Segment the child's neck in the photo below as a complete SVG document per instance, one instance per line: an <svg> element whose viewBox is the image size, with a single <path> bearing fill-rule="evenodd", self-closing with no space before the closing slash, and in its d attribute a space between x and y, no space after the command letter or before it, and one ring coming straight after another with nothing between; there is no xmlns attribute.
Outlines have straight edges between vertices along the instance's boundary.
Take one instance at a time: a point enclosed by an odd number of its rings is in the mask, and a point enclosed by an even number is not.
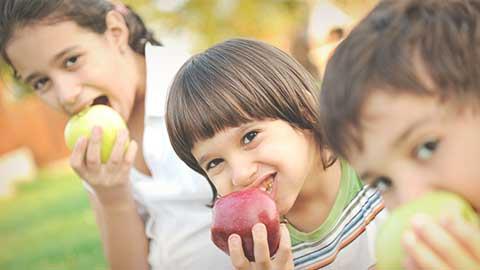
<svg viewBox="0 0 480 270"><path fill-rule="evenodd" d="M139 171L147 175L152 175L144 159L143 152L143 139L145 111L146 80L146 66L145 57L135 54L136 63L137 63L136 67L138 72L138 84L137 88L135 92L135 98L133 107L127 124L129 131L130 135L130 139L135 140L138 145L138 151L134 163L134 167Z"/></svg>
<svg viewBox="0 0 480 270"><path fill-rule="evenodd" d="M320 174L315 177L312 177L306 180L298 197L293 206L285 216L288 219L289 223L299 230L306 233L311 232L320 227L326 220L335 202L340 185L341 171L340 161L338 159L333 165L325 170L322 169Z"/></svg>

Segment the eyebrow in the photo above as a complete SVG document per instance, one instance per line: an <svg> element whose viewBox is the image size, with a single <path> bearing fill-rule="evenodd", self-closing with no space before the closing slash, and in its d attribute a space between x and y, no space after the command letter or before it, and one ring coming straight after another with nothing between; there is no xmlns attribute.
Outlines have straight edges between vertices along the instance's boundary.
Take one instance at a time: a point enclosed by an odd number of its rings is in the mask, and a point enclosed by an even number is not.
<svg viewBox="0 0 480 270"><path fill-rule="evenodd" d="M397 147L407 139L410 137L414 130L418 128L418 127L426 122L430 121L432 118L431 114L426 116L410 124L407 129L406 129L398 136L396 138L393 142L390 148L393 148ZM369 171L363 173L359 176L362 181L368 182L370 181L364 181L367 179L373 176L372 175Z"/></svg>
<svg viewBox="0 0 480 270"><path fill-rule="evenodd" d="M433 118L432 117L431 115L428 115L424 117L419 119L408 126L408 128L403 131L393 142L391 145L392 147L390 148L395 148L409 138L415 129L416 129L420 126L429 121Z"/></svg>
<svg viewBox="0 0 480 270"><path fill-rule="evenodd" d="M202 166L202 164L209 159L209 156L207 155L203 155L203 157L202 155L198 161L199 166L200 165L201 168Z"/></svg>
<svg viewBox="0 0 480 270"><path fill-rule="evenodd" d="M58 61L58 60L62 58L67 54L77 48L79 46L70 46L72 47L68 47L56 54L53 58L51 62L53 63ZM29 84L34 78L39 76L41 74L37 72L34 72L26 77L25 82L25 83ZM21 76L18 77L21 79Z"/></svg>

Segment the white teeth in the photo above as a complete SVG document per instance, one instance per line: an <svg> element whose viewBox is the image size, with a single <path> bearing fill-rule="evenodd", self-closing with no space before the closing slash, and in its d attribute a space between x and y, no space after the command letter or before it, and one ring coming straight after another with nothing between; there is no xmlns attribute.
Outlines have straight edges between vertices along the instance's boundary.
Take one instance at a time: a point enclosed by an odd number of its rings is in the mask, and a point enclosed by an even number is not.
<svg viewBox="0 0 480 270"><path fill-rule="evenodd" d="M260 189L266 192L271 193L273 188L273 180L274 179L270 178L269 179L265 181L261 184Z"/></svg>

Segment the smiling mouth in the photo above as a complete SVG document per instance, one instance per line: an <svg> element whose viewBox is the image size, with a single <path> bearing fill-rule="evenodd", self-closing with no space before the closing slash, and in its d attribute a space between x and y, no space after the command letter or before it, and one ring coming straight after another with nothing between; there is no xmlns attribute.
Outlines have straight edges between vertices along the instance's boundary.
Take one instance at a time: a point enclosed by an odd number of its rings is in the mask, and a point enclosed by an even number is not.
<svg viewBox="0 0 480 270"><path fill-rule="evenodd" d="M262 190L270 194L272 193L273 189L273 185L275 174L271 176L266 179L268 180L263 181L259 187Z"/></svg>
<svg viewBox="0 0 480 270"><path fill-rule="evenodd" d="M111 106L110 103L109 99L106 95L102 95L94 99L91 105L91 106L98 105L105 105L110 107Z"/></svg>

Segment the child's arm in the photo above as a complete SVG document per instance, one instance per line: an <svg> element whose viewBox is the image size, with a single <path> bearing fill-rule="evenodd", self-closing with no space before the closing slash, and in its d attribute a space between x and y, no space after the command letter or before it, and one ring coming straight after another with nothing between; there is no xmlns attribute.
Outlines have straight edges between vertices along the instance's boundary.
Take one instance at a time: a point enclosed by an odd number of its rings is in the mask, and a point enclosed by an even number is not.
<svg viewBox="0 0 480 270"><path fill-rule="evenodd" d="M90 201L96 217L96 221L98 226L106 258L109 264L109 269L115 270L122 269L149 269L148 262L148 242L143 221L137 212L137 208L130 191L124 191L125 199L122 205L115 206L103 205L96 195L89 193Z"/></svg>
<svg viewBox="0 0 480 270"><path fill-rule="evenodd" d="M273 269L280 270L289 270L294 269L293 258L291 250L291 244L289 232L285 224L280 224L280 240L279 247L273 260L271 260L268 245L266 226L260 223L253 227L252 231L254 242L254 250L255 262L249 262L245 256L243 250L240 236L236 235L231 235L229 238L229 249L230 257L235 270L250 270L248 269L263 270Z"/></svg>
<svg viewBox="0 0 480 270"><path fill-rule="evenodd" d="M128 138L128 134L126 130L119 132L109 160L105 165L100 162L100 152L101 130L95 127L90 139L82 138L75 144L70 161L71 165L78 175L87 182L92 189L90 198L100 232L105 253L111 269L115 270L122 269L148 269L148 243L143 222L138 213L130 185L129 172L133 163L137 149L137 145L133 140L126 151L124 147Z"/></svg>
<svg viewBox="0 0 480 270"><path fill-rule="evenodd" d="M418 215L412 220L413 229L404 235L403 242L405 248L409 256L406 263L406 268L411 270L414 269L480 269L480 227L466 223L461 217L455 216L451 216L445 217L439 224L427 217Z"/></svg>

